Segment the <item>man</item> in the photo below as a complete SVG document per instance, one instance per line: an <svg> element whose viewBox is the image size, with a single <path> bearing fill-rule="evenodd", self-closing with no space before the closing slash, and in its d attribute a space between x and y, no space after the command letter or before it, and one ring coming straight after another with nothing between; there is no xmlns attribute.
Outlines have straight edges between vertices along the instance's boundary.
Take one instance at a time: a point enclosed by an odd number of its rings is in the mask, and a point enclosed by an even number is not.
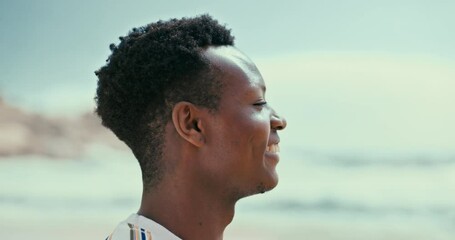
<svg viewBox="0 0 455 240"><path fill-rule="evenodd" d="M235 204L240 198L270 190L276 186L278 179L275 168L279 160L278 151L279 138L276 131L286 127L286 121L275 113L265 100L265 84L257 68L249 58L233 46L234 42L229 30L207 15L197 17L160 21L131 31L127 37L121 37L119 46L111 45L112 53L105 66L96 72L99 79L97 91L97 112L105 126L109 128L131 148L141 167L143 182L143 195L139 211L120 224L107 239L119 240L136 239L166 240L170 239L201 240L223 239L224 228L233 220Z"/></svg>

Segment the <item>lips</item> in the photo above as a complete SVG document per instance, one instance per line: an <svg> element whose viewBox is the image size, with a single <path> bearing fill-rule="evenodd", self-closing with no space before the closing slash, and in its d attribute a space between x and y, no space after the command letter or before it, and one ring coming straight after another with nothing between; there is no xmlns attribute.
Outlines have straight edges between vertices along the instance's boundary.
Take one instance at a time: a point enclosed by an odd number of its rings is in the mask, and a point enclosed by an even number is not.
<svg viewBox="0 0 455 240"><path fill-rule="evenodd" d="M279 145L277 144L273 144L268 146L267 146L265 150L268 153L278 153L280 149L279 150Z"/></svg>

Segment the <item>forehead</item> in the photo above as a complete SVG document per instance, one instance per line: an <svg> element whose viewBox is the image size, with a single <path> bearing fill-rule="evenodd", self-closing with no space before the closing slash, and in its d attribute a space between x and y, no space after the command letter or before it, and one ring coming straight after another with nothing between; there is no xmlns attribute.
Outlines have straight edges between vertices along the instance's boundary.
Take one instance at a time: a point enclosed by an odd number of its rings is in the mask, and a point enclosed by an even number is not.
<svg viewBox="0 0 455 240"><path fill-rule="evenodd" d="M236 91L244 91L254 89L261 89L265 92L265 84L261 75L255 64L244 54L236 48L231 46L221 46L219 47L210 47L205 50L204 54L213 66L215 66L220 72L225 89L226 90L233 89Z"/></svg>

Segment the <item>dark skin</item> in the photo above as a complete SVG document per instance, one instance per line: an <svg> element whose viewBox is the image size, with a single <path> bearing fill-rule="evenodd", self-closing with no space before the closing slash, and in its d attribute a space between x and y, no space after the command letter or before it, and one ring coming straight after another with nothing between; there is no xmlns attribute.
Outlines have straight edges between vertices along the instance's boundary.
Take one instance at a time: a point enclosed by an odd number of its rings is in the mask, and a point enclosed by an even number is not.
<svg viewBox="0 0 455 240"><path fill-rule="evenodd" d="M275 168L279 160L278 147L279 139L277 131L286 128L286 121L278 115L265 101L265 84L254 63L234 47L209 47L203 53L221 72L220 76L224 85L218 111L213 112L188 102L180 102L175 105L172 112L172 120L168 122L165 128L165 139L163 159L166 175L152 190L144 192L138 213L159 223L179 237L186 240L221 240L226 226L233 220L236 202L241 198L270 190L278 184L278 178Z"/></svg>

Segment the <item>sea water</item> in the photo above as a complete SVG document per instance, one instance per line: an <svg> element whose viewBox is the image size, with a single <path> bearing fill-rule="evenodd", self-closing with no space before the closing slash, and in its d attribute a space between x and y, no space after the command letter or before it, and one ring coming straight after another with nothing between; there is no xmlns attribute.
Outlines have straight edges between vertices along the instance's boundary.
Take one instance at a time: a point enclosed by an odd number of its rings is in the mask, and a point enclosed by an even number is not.
<svg viewBox="0 0 455 240"><path fill-rule="evenodd" d="M278 170L281 182L273 191L240 200L236 207L236 214L232 224L227 228L225 239L310 239L314 240L347 239L455 239L455 156L450 153L362 152L317 150L312 151L295 146L283 145ZM21 156L1 157L0 166L0 239L22 239L27 236L36 239L103 239L119 222L138 209L141 193L141 182L139 166L130 151L114 149L101 145L95 145L75 159L53 159L36 156Z"/></svg>

